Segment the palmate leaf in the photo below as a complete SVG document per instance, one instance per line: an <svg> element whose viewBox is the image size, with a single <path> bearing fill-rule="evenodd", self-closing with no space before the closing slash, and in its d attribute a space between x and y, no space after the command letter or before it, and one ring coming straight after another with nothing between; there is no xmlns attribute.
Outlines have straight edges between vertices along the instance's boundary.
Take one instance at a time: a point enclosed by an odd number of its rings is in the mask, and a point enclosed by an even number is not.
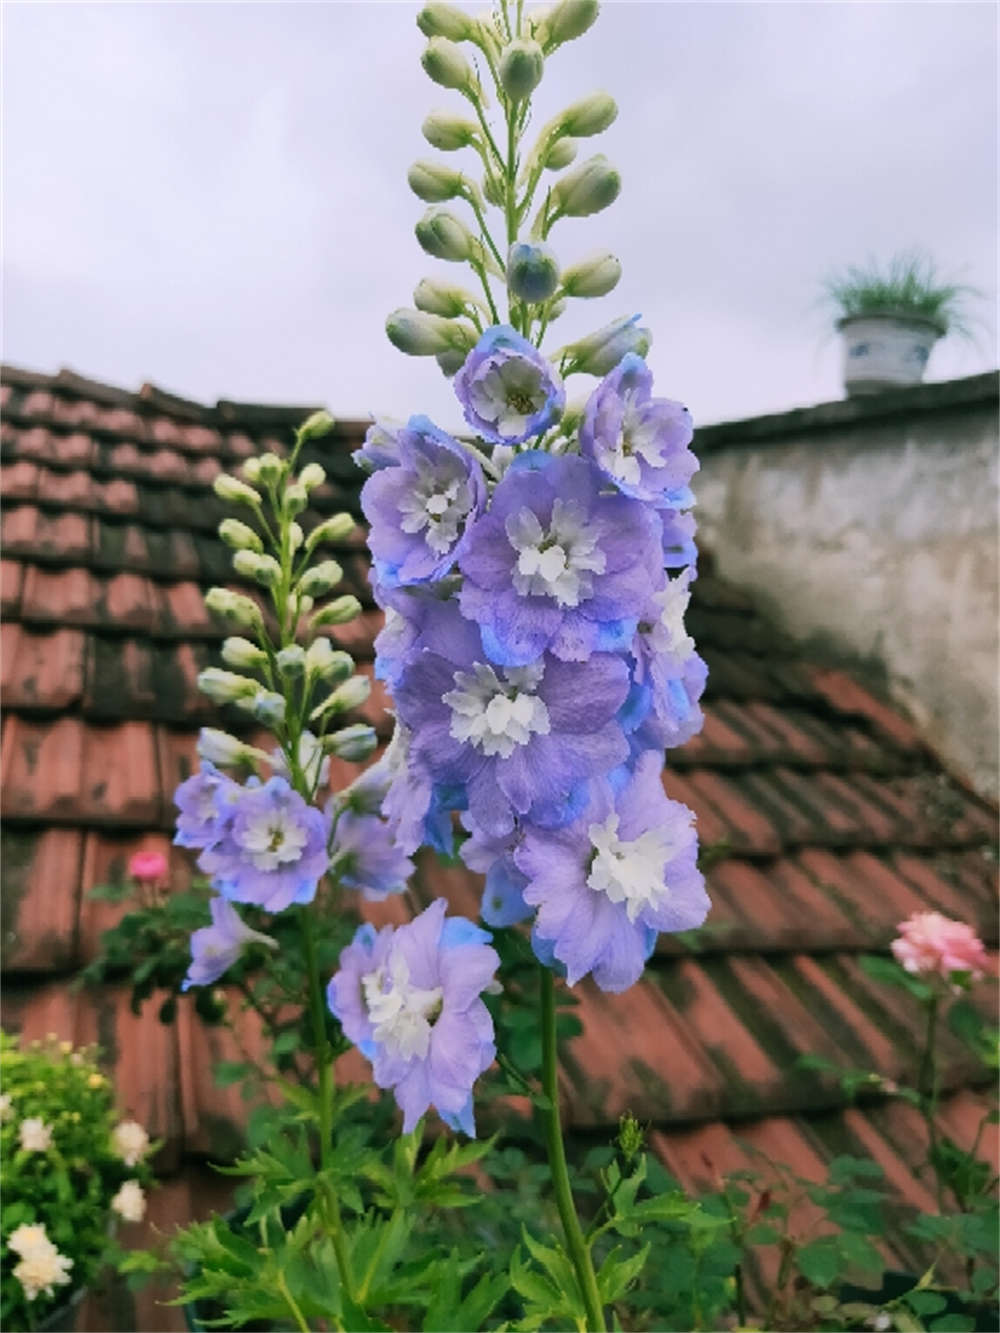
<svg viewBox="0 0 1000 1333"><path fill-rule="evenodd" d="M622 1297L631 1283L641 1273L649 1254L652 1245L647 1243L634 1255L622 1257L622 1246L617 1246L608 1254L596 1276L599 1293L604 1304L611 1304Z"/></svg>
<svg viewBox="0 0 1000 1333"><path fill-rule="evenodd" d="M461 1292L463 1272L469 1265L463 1265L454 1253L438 1265L434 1281L433 1295L427 1306L422 1326L424 1333L462 1333L469 1329L479 1329L508 1289L506 1275L483 1275L463 1299Z"/></svg>

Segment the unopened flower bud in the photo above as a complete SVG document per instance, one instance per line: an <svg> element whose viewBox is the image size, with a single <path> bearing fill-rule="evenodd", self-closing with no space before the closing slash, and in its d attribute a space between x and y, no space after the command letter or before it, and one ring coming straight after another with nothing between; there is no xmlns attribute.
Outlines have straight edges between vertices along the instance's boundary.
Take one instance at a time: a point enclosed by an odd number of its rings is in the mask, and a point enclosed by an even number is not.
<svg viewBox="0 0 1000 1333"><path fill-rule="evenodd" d="M509 44L502 53L499 69L499 78L505 92L512 101L519 102L528 98L541 81L544 70L544 58L542 50L538 43L529 39L517 39Z"/></svg>
<svg viewBox="0 0 1000 1333"><path fill-rule="evenodd" d="M428 76L442 87L463 91L471 87L474 82L473 70L458 46L453 41L441 36L435 36L430 39L421 57L421 63Z"/></svg>
<svg viewBox="0 0 1000 1333"><path fill-rule="evenodd" d="M446 318L454 318L465 314L470 307L477 308L482 306L482 302L470 291L460 286L443 282L437 279L423 278L414 290L414 304L418 310Z"/></svg>
<svg viewBox="0 0 1000 1333"><path fill-rule="evenodd" d="M447 210L439 207L431 207L416 224L415 231L418 241L424 251L434 257L451 262L466 261L475 254L474 238L466 225L457 217Z"/></svg>
<svg viewBox="0 0 1000 1333"><path fill-rule="evenodd" d="M310 676L317 676L335 684L347 679L355 667L351 655L341 650L335 650L327 637L321 637L314 640L305 653L304 662L305 668Z"/></svg>
<svg viewBox="0 0 1000 1333"><path fill-rule="evenodd" d="M329 517L312 529L306 541L305 550L310 553L317 545L327 543L336 544L344 541L356 527L356 521L349 513L343 512Z"/></svg>
<svg viewBox="0 0 1000 1333"><path fill-rule="evenodd" d="M241 470L245 479L255 486L260 480L260 468L259 459L255 456L246 459L241 466Z"/></svg>
<svg viewBox="0 0 1000 1333"><path fill-rule="evenodd" d="M557 181L551 192L550 216L584 217L599 212L611 204L618 196L621 186L620 175L610 164L604 155L596 155L573 169Z"/></svg>
<svg viewBox="0 0 1000 1333"><path fill-rule="evenodd" d="M409 168L407 178L411 189L420 199L430 203L442 202L462 195L464 180L462 173L449 167L419 160Z"/></svg>
<svg viewBox="0 0 1000 1333"><path fill-rule="evenodd" d="M535 33L547 54L559 46L584 34L596 20L599 8L598 0L560 0L536 22Z"/></svg>
<svg viewBox="0 0 1000 1333"><path fill-rule="evenodd" d="M281 579L281 568L273 557L244 549L237 551L233 557L233 565L237 572L243 576L252 579L266 587L274 587Z"/></svg>
<svg viewBox="0 0 1000 1333"><path fill-rule="evenodd" d="M549 323L553 322L561 316L565 311L567 302L561 298L552 303L548 308L548 317Z"/></svg>
<svg viewBox="0 0 1000 1333"><path fill-rule="evenodd" d="M201 759L218 767L232 767L249 763L255 755L262 754L230 734L216 728L201 728L197 744L197 753Z"/></svg>
<svg viewBox="0 0 1000 1333"><path fill-rule="evenodd" d="M214 613L225 617L245 626L255 628L259 627L263 624L260 606L251 598L222 587L213 587L205 594L205 602L207 609Z"/></svg>
<svg viewBox="0 0 1000 1333"><path fill-rule="evenodd" d="M442 372L447 378L451 378L460 370L467 360L467 353L455 350L444 353L438 354L435 359Z"/></svg>
<svg viewBox="0 0 1000 1333"><path fill-rule="evenodd" d="M616 286L621 276L622 268L620 261L608 252L597 252L565 270L562 275L562 291L569 296L581 298L594 298L606 295Z"/></svg>
<svg viewBox="0 0 1000 1333"><path fill-rule="evenodd" d="M298 437L303 443L314 439L321 438L329 433L335 426L335 420L327 410L319 410L311 415L298 430Z"/></svg>
<svg viewBox="0 0 1000 1333"><path fill-rule="evenodd" d="M220 703L234 702L239 699L252 698L260 689L259 682L219 668L210 667L201 671L197 678L198 688L215 702Z"/></svg>
<svg viewBox="0 0 1000 1333"><path fill-rule="evenodd" d="M520 300L535 304L546 301L555 291L559 283L559 266L555 254L547 245L518 242L511 246L508 257L506 274L510 293Z"/></svg>
<svg viewBox="0 0 1000 1333"><path fill-rule="evenodd" d="M432 148L439 148L442 153L452 153L461 148L465 148L479 141L479 129L474 120L468 120L463 116L455 116L449 111L432 111L420 128L423 135Z"/></svg>
<svg viewBox="0 0 1000 1333"><path fill-rule="evenodd" d="M334 755L349 762L359 762L370 756L377 746L377 736L374 728L366 724L354 724L324 737L323 748L325 753Z"/></svg>
<svg viewBox="0 0 1000 1333"><path fill-rule="evenodd" d="M262 541L258 534L246 524L234 518L226 518L219 525L219 535L224 542L233 549L247 549L259 552L263 550Z"/></svg>
<svg viewBox="0 0 1000 1333"><path fill-rule="evenodd" d="M580 138L593 136L606 130L616 119L618 110L615 100L606 92L596 92L571 105L556 118L554 124L560 137L569 137Z"/></svg>
<svg viewBox="0 0 1000 1333"><path fill-rule="evenodd" d="M649 329L638 327L639 314L631 317L623 317L562 350L562 357L567 360L575 370L598 376L607 375L629 353L645 356L651 344L651 335Z"/></svg>
<svg viewBox="0 0 1000 1333"><path fill-rule="evenodd" d="M283 507L288 514L294 515L303 511L308 504L308 492L305 486L298 482L294 482L285 488L282 498Z"/></svg>
<svg viewBox="0 0 1000 1333"><path fill-rule="evenodd" d="M260 475L261 481L266 484L276 484L281 478L285 468L283 460L273 452L267 452L259 457Z"/></svg>
<svg viewBox="0 0 1000 1333"><path fill-rule="evenodd" d="M299 484L309 491L323 484L326 479L326 472L318 462L310 462L301 471L298 478Z"/></svg>
<svg viewBox="0 0 1000 1333"><path fill-rule="evenodd" d="M222 657L229 665L242 670L252 670L261 668L268 660L266 652L256 644L243 637L234 636L226 639L222 646L221 653Z"/></svg>
<svg viewBox="0 0 1000 1333"><path fill-rule="evenodd" d="M293 555L301 548L304 540L304 532L299 523L292 521L289 526L289 542L290 550Z"/></svg>
<svg viewBox="0 0 1000 1333"><path fill-rule="evenodd" d="M371 682L367 676L352 676L332 692L325 701L310 713L310 720L315 721L332 713L349 712L363 704L371 693Z"/></svg>
<svg viewBox="0 0 1000 1333"><path fill-rule="evenodd" d="M546 168L553 170L560 170L568 166L575 159L577 152L577 145L571 138L559 138L546 153L544 164Z"/></svg>
<svg viewBox="0 0 1000 1333"><path fill-rule="evenodd" d="M329 591L343 579L343 570L337 561L330 559L322 562L306 571L299 581L297 586L300 594L312 597L322 596Z"/></svg>
<svg viewBox="0 0 1000 1333"><path fill-rule="evenodd" d="M300 644L295 643L282 648L276 655L276 661L279 669L283 674L291 676L301 675L305 669L306 652Z"/></svg>
<svg viewBox="0 0 1000 1333"><path fill-rule="evenodd" d="M261 498L257 491L245 483L225 473L219 473L213 483L214 492L222 500L233 503L242 503L254 507L260 506Z"/></svg>
<svg viewBox="0 0 1000 1333"><path fill-rule="evenodd" d="M424 35L430 38L442 37L454 42L470 39L474 31L476 21L462 11L449 4L441 3L435 2L426 4L417 16L417 26Z"/></svg>
<svg viewBox="0 0 1000 1333"><path fill-rule="evenodd" d="M391 313L386 322L387 335L397 349L409 355L437 355L443 352L457 350L467 353L475 343L475 331L469 325L419 310L401 308Z"/></svg>
<svg viewBox="0 0 1000 1333"><path fill-rule="evenodd" d="M253 699L239 702L260 722L266 726L275 727L284 721L286 709L286 701L282 695L272 691L260 690Z"/></svg>
<svg viewBox="0 0 1000 1333"><path fill-rule="evenodd" d="M349 593L331 601L312 617L311 624L314 628L325 625L336 625L348 623L361 613L362 607L358 599Z"/></svg>

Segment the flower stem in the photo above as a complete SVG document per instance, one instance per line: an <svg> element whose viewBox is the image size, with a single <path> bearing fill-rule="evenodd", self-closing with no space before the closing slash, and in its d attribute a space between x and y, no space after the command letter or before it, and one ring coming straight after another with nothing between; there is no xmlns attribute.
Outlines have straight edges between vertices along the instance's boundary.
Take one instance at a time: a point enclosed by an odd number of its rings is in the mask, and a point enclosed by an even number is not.
<svg viewBox="0 0 1000 1333"><path fill-rule="evenodd" d="M541 999L542 1086L549 1105L542 1113L544 1122L547 1151L559 1213L570 1257L575 1269L587 1316L587 1326L591 1333L604 1333L606 1327L591 1256L577 1215L570 1185L559 1113L557 1037L553 974L543 965L540 969Z"/></svg>
<svg viewBox="0 0 1000 1333"><path fill-rule="evenodd" d="M938 1014L938 995L932 994L927 1002L927 1021L924 1047L918 1078L918 1090L920 1098L920 1109L928 1129L930 1163L934 1176L936 1196L939 1212L943 1211L944 1198L942 1177L939 1158L936 1119L937 1100L936 1033Z"/></svg>

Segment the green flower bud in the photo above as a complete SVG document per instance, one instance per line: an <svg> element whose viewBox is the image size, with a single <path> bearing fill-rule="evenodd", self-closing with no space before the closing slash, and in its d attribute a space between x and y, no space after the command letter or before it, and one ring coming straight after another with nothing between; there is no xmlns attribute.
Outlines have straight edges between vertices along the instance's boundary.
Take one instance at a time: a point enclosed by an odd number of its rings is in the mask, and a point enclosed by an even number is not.
<svg viewBox="0 0 1000 1333"><path fill-rule="evenodd" d="M422 132L425 138L432 146L442 151L455 151L478 142L478 128L475 122L455 115L447 111L442 110L431 113L422 124Z"/></svg>
<svg viewBox="0 0 1000 1333"><path fill-rule="evenodd" d="M620 261L608 252L597 252L565 270L562 275L562 290L566 295L579 298L594 298L606 295L616 286L621 276L622 268Z"/></svg>
<svg viewBox="0 0 1000 1333"><path fill-rule="evenodd" d="M261 498L257 491L250 486L225 473L220 473L214 480L213 487L215 494L221 499L228 502L246 504L252 507L260 506Z"/></svg>
<svg viewBox="0 0 1000 1333"><path fill-rule="evenodd" d="M509 290L517 299L533 304L544 302L556 291L559 283L559 265L554 252L546 245L517 242L509 250L506 274Z"/></svg>
<svg viewBox="0 0 1000 1333"><path fill-rule="evenodd" d="M565 311L567 303L563 298L553 302L548 308L548 318L550 324L560 317Z"/></svg>
<svg viewBox="0 0 1000 1333"><path fill-rule="evenodd" d="M253 715L262 724L269 727L275 727L285 720L286 702L283 696L273 691L261 690L252 698L241 698L236 701L237 705Z"/></svg>
<svg viewBox="0 0 1000 1333"><path fill-rule="evenodd" d="M386 322L387 335L397 349L409 355L434 355L452 350L469 351L474 344L475 334L471 326L421 311L400 309L391 313Z"/></svg>
<svg viewBox="0 0 1000 1333"><path fill-rule="evenodd" d="M324 595L343 579L343 570L337 561L331 559L322 562L305 572L297 584L300 595L315 597Z"/></svg>
<svg viewBox="0 0 1000 1333"><path fill-rule="evenodd" d="M641 317L622 317L592 334L562 349L553 359L565 359L574 370L597 376L604 376L617 366L625 354L632 353L644 357L648 351L652 341L649 329L638 327L637 321Z"/></svg>
<svg viewBox="0 0 1000 1333"><path fill-rule="evenodd" d="M561 0L535 21L535 34L547 55L559 46L584 34L595 22L599 9L598 0Z"/></svg>
<svg viewBox="0 0 1000 1333"><path fill-rule="evenodd" d="M474 293L460 286L446 283L436 279L423 278L414 290L414 303L418 310L447 318L453 318L466 314L469 307L483 309L485 305Z"/></svg>
<svg viewBox="0 0 1000 1333"><path fill-rule="evenodd" d="M461 10L445 3L433 2L425 5L418 15L416 20L418 28L427 38L442 37L454 42L471 39L475 30L475 21Z"/></svg>
<svg viewBox="0 0 1000 1333"><path fill-rule="evenodd" d="M454 350L437 355L435 359L442 372L447 378L451 378L462 368L467 358L467 353Z"/></svg>
<svg viewBox="0 0 1000 1333"><path fill-rule="evenodd" d="M243 576L252 579L266 587L275 587L281 579L281 570L279 564L273 557L244 549L236 552L233 557L233 565L237 572Z"/></svg>
<svg viewBox="0 0 1000 1333"><path fill-rule="evenodd" d="M452 213L440 207L431 207L416 224L415 231L419 243L425 252L436 258L453 262L467 261L475 255L474 237L466 225Z"/></svg>
<svg viewBox="0 0 1000 1333"><path fill-rule="evenodd" d="M253 698L261 688L257 681L217 668L211 667L201 671L197 678L198 688L216 703L227 703L246 698Z"/></svg>
<svg viewBox="0 0 1000 1333"><path fill-rule="evenodd" d="M260 481L260 465L258 457L250 457L243 462L241 469L243 475L247 481L255 485Z"/></svg>
<svg viewBox="0 0 1000 1333"><path fill-rule="evenodd" d="M298 430L298 437L303 442L324 437L335 427L335 420L329 412L324 410L319 410L311 415Z"/></svg>
<svg viewBox="0 0 1000 1333"><path fill-rule="evenodd" d="M517 39L506 47L500 60L499 79L505 92L512 101L519 102L528 98L541 81L544 70L544 59L542 50L538 43L529 39Z"/></svg>
<svg viewBox="0 0 1000 1333"><path fill-rule="evenodd" d="M256 644L246 638L235 636L226 639L222 645L221 654L223 659L229 665L242 670L255 670L265 665L268 659L266 652Z"/></svg>
<svg viewBox="0 0 1000 1333"><path fill-rule="evenodd" d="M645 1138L643 1130L631 1111L626 1111L619 1120L618 1146L626 1162L630 1163L643 1151Z"/></svg>
<svg viewBox="0 0 1000 1333"><path fill-rule="evenodd" d="M335 684L347 679L354 669L354 662L349 654L341 650L335 650L327 637L320 637L314 640L305 654L305 668L310 676L320 677Z"/></svg>
<svg viewBox="0 0 1000 1333"><path fill-rule="evenodd" d="M283 507L288 514L294 515L303 511L308 506L308 492L305 486L298 482L294 482L286 487L282 497Z"/></svg>
<svg viewBox="0 0 1000 1333"><path fill-rule="evenodd" d="M559 179L551 191L550 218L559 216L582 217L594 214L609 206L618 196L621 186L620 176L603 155L596 155L578 166Z"/></svg>
<svg viewBox="0 0 1000 1333"><path fill-rule="evenodd" d="M349 712L363 704L371 693L371 682L367 676L352 676L332 692L310 715L310 720L315 722L333 713Z"/></svg>
<svg viewBox="0 0 1000 1333"><path fill-rule="evenodd" d="M285 468L283 460L272 451L259 456L259 473L261 481L265 484L275 484L282 478Z"/></svg>
<svg viewBox="0 0 1000 1333"><path fill-rule="evenodd" d="M447 38L436 36L431 38L421 57L422 66L429 77L435 82L444 87L461 91L469 90L475 83L473 70L458 46Z"/></svg>
<svg viewBox="0 0 1000 1333"><path fill-rule="evenodd" d="M234 549L247 549L259 552L263 550L262 541L258 534L246 524L233 518L226 518L220 524L218 531L221 538L227 545Z"/></svg>
<svg viewBox="0 0 1000 1333"><path fill-rule="evenodd" d="M197 743L197 752L200 758L218 767L252 766L255 760L268 760L267 753L246 744L230 734L215 728L202 728Z"/></svg>
<svg viewBox="0 0 1000 1333"><path fill-rule="evenodd" d="M310 533L306 541L305 549L307 553L312 551L316 546L325 543L338 544L344 541L356 527L356 523L353 517L348 513L342 512L329 517L316 526Z"/></svg>
<svg viewBox="0 0 1000 1333"><path fill-rule="evenodd" d="M558 138L546 154L544 162L545 169L560 170L568 166L575 159L577 152L577 145L571 138Z"/></svg>
<svg viewBox="0 0 1000 1333"><path fill-rule="evenodd" d="M326 472L318 462L311 462L304 467L299 475L298 481L308 492L326 481Z"/></svg>
<svg viewBox="0 0 1000 1333"><path fill-rule="evenodd" d="M410 167L407 178L411 189L417 197L426 202L435 203L462 196L464 180L462 173L449 167L420 161Z"/></svg>
<svg viewBox="0 0 1000 1333"><path fill-rule="evenodd" d="M377 746L377 736L374 728L366 724L354 724L346 728L341 729L323 738L323 751L350 762L359 762L370 756Z"/></svg>
<svg viewBox="0 0 1000 1333"><path fill-rule="evenodd" d="M298 523L293 521L289 526L289 540L290 550L293 555L299 550L303 543L304 539L303 529Z"/></svg>
<svg viewBox="0 0 1000 1333"><path fill-rule="evenodd" d="M596 92L573 104L551 122L560 137L591 137L606 130L616 119L618 110L616 102L608 93Z"/></svg>
<svg viewBox="0 0 1000 1333"><path fill-rule="evenodd" d="M279 669L284 675L295 676L301 675L305 671L306 652L300 644L294 643L282 648L276 655L276 661Z"/></svg>
<svg viewBox="0 0 1000 1333"><path fill-rule="evenodd" d="M219 586L209 589L205 596L206 607L212 612L225 617L241 625L252 628L260 628L263 623L261 611L257 603L251 598Z"/></svg>
<svg viewBox="0 0 1000 1333"><path fill-rule="evenodd" d="M356 618L362 611L361 603L354 595L346 594L329 603L313 616L311 622L311 627L315 628L324 625L338 625L348 623Z"/></svg>

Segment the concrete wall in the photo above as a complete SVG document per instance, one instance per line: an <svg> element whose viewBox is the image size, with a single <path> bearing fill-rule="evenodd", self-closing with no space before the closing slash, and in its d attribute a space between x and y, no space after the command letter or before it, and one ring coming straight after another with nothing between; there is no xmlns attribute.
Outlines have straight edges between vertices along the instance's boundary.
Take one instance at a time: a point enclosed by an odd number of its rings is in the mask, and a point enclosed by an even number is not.
<svg viewBox="0 0 1000 1333"><path fill-rule="evenodd" d="M998 375L994 373L698 430L694 444L703 465L695 479L701 542L715 555L721 575L761 597L788 631L836 658L881 673L889 693L906 710L945 763L984 794L996 796L998 788L998 491Z"/></svg>

